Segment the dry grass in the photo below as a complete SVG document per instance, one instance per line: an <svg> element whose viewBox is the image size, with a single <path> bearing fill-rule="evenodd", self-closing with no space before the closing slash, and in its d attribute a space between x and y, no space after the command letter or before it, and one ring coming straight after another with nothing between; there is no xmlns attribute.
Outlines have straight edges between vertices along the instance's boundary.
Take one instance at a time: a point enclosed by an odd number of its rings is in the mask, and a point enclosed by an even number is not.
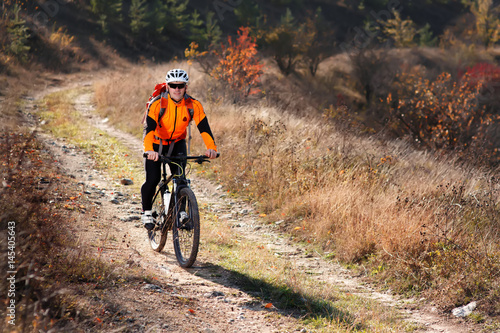
<svg viewBox="0 0 500 333"><path fill-rule="evenodd" d="M6 73L3 73L0 64L0 131L8 132L17 127L19 123L24 120L21 111L21 103L23 95L25 95L29 89L38 84L42 81L41 77L32 72L28 69L20 66L16 67L14 66L6 67ZM7 55L0 54L0 63L6 59Z"/></svg>
<svg viewBox="0 0 500 333"><path fill-rule="evenodd" d="M108 280L113 274L113 269L78 247L72 234L74 230L70 226L75 224L80 209L68 209L68 198L78 192L80 188L73 180L59 173L51 158L42 150L42 146L28 133L22 132L14 134L1 133L0 142L1 170L3 177L3 183L0 192L2 199L0 203L1 238L7 240L7 231L14 231L14 247L7 251L7 242L1 241L2 272L15 270L16 286L12 297L7 298L7 291L1 295L2 303L7 304L11 299L16 301L15 319L3 314L4 320L14 319L15 326L4 322L5 331L13 331L34 332L40 330L75 331L77 327L93 328L94 309L84 306L86 297L69 295L82 295L82 282L109 287ZM7 255L11 256L15 252L15 267L8 266ZM77 207L85 203L78 198L70 201ZM7 290L8 282L4 277L0 284L3 290ZM76 294L72 289L81 290ZM80 298L81 303L75 299Z"/></svg>
<svg viewBox="0 0 500 333"><path fill-rule="evenodd" d="M402 319L396 310L374 301L348 293L329 284L318 281L315 277L316 272L312 269L305 270L287 256L281 253L277 253L263 243L256 243L240 237L228 224L220 220L210 212L210 207L203 207L203 225L202 238L204 251L208 251L215 275L219 266L230 272L232 279L241 289L247 291L263 303L285 312L289 319L300 318L298 325L306 325L307 328L316 332L336 332L341 333L363 331L375 332L412 331L411 324ZM269 243L274 241L270 238Z"/></svg>
<svg viewBox="0 0 500 333"><path fill-rule="evenodd" d="M482 170L458 164L453 158L415 151L403 142L356 136L312 113L305 117L299 112L290 112L275 104L272 98L237 104L228 103L217 89L217 84L190 68L194 80L189 91L203 103L222 156L214 166L215 176L231 192L256 203L261 213L267 213L269 221L285 220L280 226L298 240L310 242L312 246L333 252L338 259L345 262L363 262L375 276L392 283L393 288L406 292L423 292L433 297L444 309L459 305L473 299L480 299L491 315L499 315L500 309L490 304L498 304L498 270L500 266L500 246L498 235L500 231L499 188L494 170ZM137 93L130 94L128 105L143 105L154 84L161 81L166 70L183 65L170 64L155 68L134 68L130 72L138 75L120 75L100 84L113 89L113 82L120 82L124 86L135 86ZM98 101L101 109L117 104L119 100ZM130 109L130 119L139 119L143 110ZM119 96L121 89L114 93L108 91L107 96ZM152 77L156 78L139 82L138 77ZM195 145L201 149L201 144L195 133ZM467 267L474 267L474 274L468 274ZM133 126L137 132L140 126L137 120Z"/></svg>

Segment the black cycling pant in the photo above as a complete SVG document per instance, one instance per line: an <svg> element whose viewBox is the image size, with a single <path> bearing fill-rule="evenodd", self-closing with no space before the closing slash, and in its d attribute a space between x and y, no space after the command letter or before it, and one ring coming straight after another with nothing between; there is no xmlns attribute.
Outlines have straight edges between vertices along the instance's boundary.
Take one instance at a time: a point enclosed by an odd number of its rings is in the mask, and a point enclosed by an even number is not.
<svg viewBox="0 0 500 333"><path fill-rule="evenodd" d="M141 188L142 206L143 211L152 209L152 202L156 188L161 179L162 165L161 161L156 161L145 159L145 167L146 179ZM172 144L174 145L171 156L182 155L186 155L187 151L186 140L181 140ZM176 175L180 175L184 173L186 163L185 162L181 163L182 170L177 164L169 163L171 174ZM161 154L166 156L169 150L170 146L163 146ZM154 151L158 151L160 145L153 144Z"/></svg>

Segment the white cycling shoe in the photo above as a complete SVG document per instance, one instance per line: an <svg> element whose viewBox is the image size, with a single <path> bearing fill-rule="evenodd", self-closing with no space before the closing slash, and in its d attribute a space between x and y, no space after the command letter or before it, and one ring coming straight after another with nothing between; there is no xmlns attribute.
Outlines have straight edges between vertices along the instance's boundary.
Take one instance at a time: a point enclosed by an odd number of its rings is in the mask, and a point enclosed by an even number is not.
<svg viewBox="0 0 500 333"><path fill-rule="evenodd" d="M146 229L151 230L155 227L154 222L152 215L152 211L150 210L146 210L148 211L144 211L141 217L141 220L143 224Z"/></svg>

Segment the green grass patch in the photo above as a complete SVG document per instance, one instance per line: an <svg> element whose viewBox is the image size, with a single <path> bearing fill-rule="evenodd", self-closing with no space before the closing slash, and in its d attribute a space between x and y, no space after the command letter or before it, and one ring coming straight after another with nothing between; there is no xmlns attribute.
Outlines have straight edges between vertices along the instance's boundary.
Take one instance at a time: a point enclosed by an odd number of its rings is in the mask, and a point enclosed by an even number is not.
<svg viewBox="0 0 500 333"><path fill-rule="evenodd" d="M131 151L110 134L97 129L90 125L83 115L75 109L74 102L76 96L89 92L81 89L72 89L51 94L45 97L42 102L40 116L44 122L43 129L49 132L54 136L65 140L68 144L72 144L88 153L95 163L96 168L102 170L106 170L107 174L114 179L131 178L135 184L128 188L138 193L140 184L142 184L144 177L142 166L139 162L139 157L135 158L136 153Z"/></svg>

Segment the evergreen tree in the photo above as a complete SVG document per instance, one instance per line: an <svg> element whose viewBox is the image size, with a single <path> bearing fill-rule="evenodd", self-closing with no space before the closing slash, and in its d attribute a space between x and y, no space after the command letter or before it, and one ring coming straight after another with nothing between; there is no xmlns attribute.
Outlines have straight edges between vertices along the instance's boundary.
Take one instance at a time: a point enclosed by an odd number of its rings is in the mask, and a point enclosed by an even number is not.
<svg viewBox="0 0 500 333"><path fill-rule="evenodd" d="M260 28L262 22L263 17L259 8L258 4L253 4L249 1L241 3L236 9L235 7L234 13L238 19L238 23L240 26L244 26Z"/></svg>
<svg viewBox="0 0 500 333"><path fill-rule="evenodd" d="M392 13L395 17L384 21L380 22L383 35L380 39L384 41L388 39L393 41L396 47L410 47L416 45L415 39L417 32L416 24L410 19L403 20L400 13L394 9Z"/></svg>
<svg viewBox="0 0 500 333"><path fill-rule="evenodd" d="M98 22L101 26L101 28L106 34L108 31L108 27L109 23L122 22L122 0L90 0L90 6L91 10L98 18Z"/></svg>
<svg viewBox="0 0 500 333"><path fill-rule="evenodd" d="M471 2L470 7L471 11L474 15L476 20L476 30L481 42L485 47L489 47L496 43L500 40L500 28L499 7L494 8L493 4L493 0L476 0Z"/></svg>
<svg viewBox="0 0 500 333"><path fill-rule="evenodd" d="M215 13L210 11L207 13L206 28L206 35L205 39L207 43L207 47L209 47L216 44L220 41L222 34L222 32L220 28L216 19L214 19Z"/></svg>
<svg viewBox="0 0 500 333"><path fill-rule="evenodd" d="M122 20L122 0L91 0L90 3L91 7L91 11L95 14L99 16L104 16L108 17L113 21L118 21L118 22Z"/></svg>
<svg viewBox="0 0 500 333"><path fill-rule="evenodd" d="M303 26L298 27L289 7L284 16L282 16L280 24L266 32L266 31L263 32L265 41L269 50L281 71L286 75L288 75L294 71L296 66L300 60L305 50L304 37Z"/></svg>
<svg viewBox="0 0 500 333"><path fill-rule="evenodd" d="M222 33L221 29L218 25L217 21L214 17L215 13L210 11L207 14L206 20L204 21L200 19L200 15L196 11L192 14L192 18L189 23L190 25L190 40L195 42L203 49L207 49L216 44L220 40Z"/></svg>
<svg viewBox="0 0 500 333"><path fill-rule="evenodd" d="M132 33L137 35L145 28L148 26L148 22L146 20L146 12L147 8L146 4L146 0L132 0L131 5L129 10L130 26Z"/></svg>
<svg viewBox="0 0 500 333"><path fill-rule="evenodd" d="M427 24L422 28L418 30L419 40L419 45L422 46L435 46L437 43L437 37L434 37L429 23L425 23Z"/></svg>
<svg viewBox="0 0 500 333"><path fill-rule="evenodd" d="M165 28L165 30L172 34L175 34L181 37L188 27L189 17L189 13L186 13L189 0L166 0L167 14L167 22Z"/></svg>
<svg viewBox="0 0 500 333"><path fill-rule="evenodd" d="M190 33L189 37L190 41L194 41L199 45L203 46L202 42L204 33L203 20L200 19L200 15L196 9L192 14L190 19L189 22L189 27Z"/></svg>
<svg viewBox="0 0 500 333"><path fill-rule="evenodd" d="M168 4L167 4L160 0L155 0L151 5L151 9L148 13L148 22L150 22L149 31L150 29L151 34L158 36L159 35L163 35L165 27L167 24L167 18Z"/></svg>
<svg viewBox="0 0 500 333"><path fill-rule="evenodd" d="M29 35L28 29L26 25L26 21L20 17L20 13L21 7L16 3L12 9L13 18L8 21L7 25L7 29L8 37L10 42L7 52L13 55L22 62L26 62L28 58L28 53L30 49L28 45L28 41Z"/></svg>
<svg viewBox="0 0 500 333"><path fill-rule="evenodd" d="M331 51L332 46L330 41L331 39L332 30L328 25L322 14L322 10L319 6L313 14L309 14L304 25L303 43L305 44L304 50L305 50L303 59L309 70L312 75L315 76L317 70L320 62L328 56Z"/></svg>

